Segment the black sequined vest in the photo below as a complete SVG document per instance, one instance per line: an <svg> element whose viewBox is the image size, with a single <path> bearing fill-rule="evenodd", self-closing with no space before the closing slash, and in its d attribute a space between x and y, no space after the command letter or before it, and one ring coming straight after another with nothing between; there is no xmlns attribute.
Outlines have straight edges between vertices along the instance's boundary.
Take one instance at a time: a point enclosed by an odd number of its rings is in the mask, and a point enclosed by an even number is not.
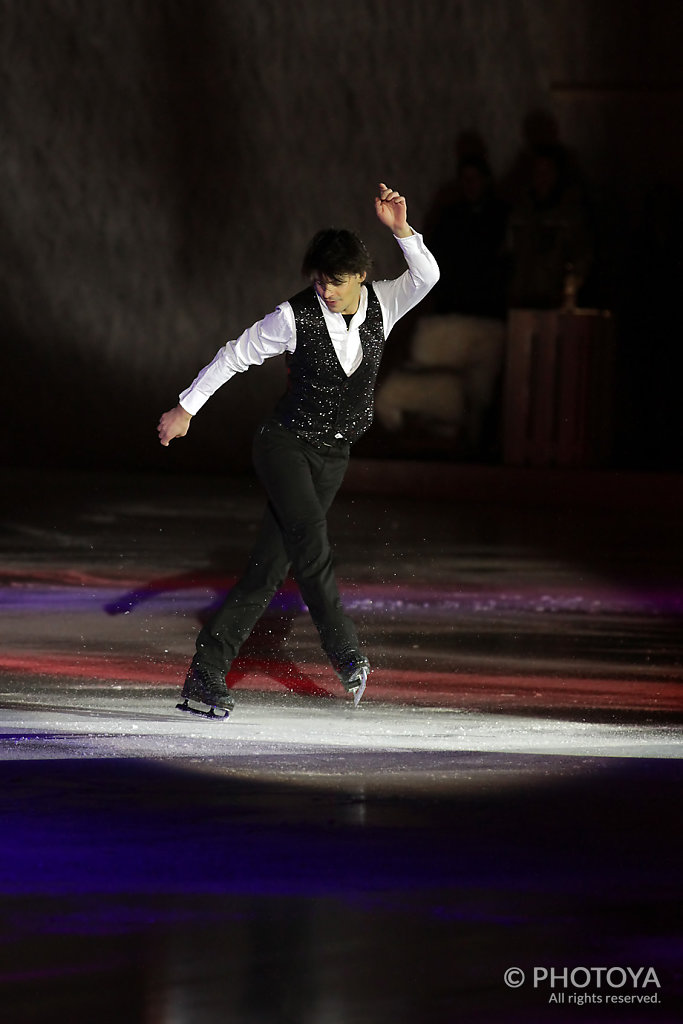
<svg viewBox="0 0 683 1024"><path fill-rule="evenodd" d="M372 422L374 388L385 341L381 309L373 287L367 285L368 302L365 320L359 330L363 354L362 362L349 377L342 368L332 342L314 289L310 286L289 300L293 310L297 329L297 339L295 352L287 355L288 389L275 407L274 416L279 423L311 444L334 444L338 434L348 441L354 441L367 431Z"/></svg>

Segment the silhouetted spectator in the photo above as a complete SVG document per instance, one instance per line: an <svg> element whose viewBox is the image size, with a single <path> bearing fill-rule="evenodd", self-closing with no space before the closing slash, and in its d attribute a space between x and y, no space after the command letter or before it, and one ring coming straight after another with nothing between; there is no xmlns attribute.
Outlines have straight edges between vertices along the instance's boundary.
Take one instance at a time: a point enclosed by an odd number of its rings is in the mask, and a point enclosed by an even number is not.
<svg viewBox="0 0 683 1024"><path fill-rule="evenodd" d="M422 431L425 437L440 438L459 458L490 459L497 431L495 397L502 366L506 312L504 250L507 207L496 197L488 164L481 154L468 154L459 160L457 179L443 188L436 201L430 229L424 233L440 264L441 278L430 297L429 312L418 320L411 340L410 361L394 370L383 383L376 398L376 412L385 429L396 433Z"/></svg>
<svg viewBox="0 0 683 1024"><path fill-rule="evenodd" d="M460 313L467 315L500 318L505 316L504 251L507 211L506 206L494 193L490 168L483 157L469 155L459 163L455 199L440 211L438 222L426 236L441 270L441 278L434 290L430 305L436 314Z"/></svg>
<svg viewBox="0 0 683 1024"><path fill-rule="evenodd" d="M566 173L564 149L557 145L549 145L536 148L530 167L530 179L527 193L510 214L508 230L508 247L510 262L510 273L508 291L508 307L513 308L553 309L562 307L569 289L576 295L587 275L592 259L592 249L585 208L579 188L570 182Z"/></svg>

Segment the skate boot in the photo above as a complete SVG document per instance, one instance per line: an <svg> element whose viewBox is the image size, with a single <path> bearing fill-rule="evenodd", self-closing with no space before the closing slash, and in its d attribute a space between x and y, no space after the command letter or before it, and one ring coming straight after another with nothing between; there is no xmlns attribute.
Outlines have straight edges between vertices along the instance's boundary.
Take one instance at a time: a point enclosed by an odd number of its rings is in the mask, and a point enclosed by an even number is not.
<svg viewBox="0 0 683 1024"><path fill-rule="evenodd" d="M225 680L225 671L203 662L195 655L189 668L181 694L182 702L176 705L176 709L220 720L225 720L234 706L234 702L228 690ZM216 708L225 713L216 715ZM200 707L192 706L199 703Z"/></svg>
<svg viewBox="0 0 683 1024"><path fill-rule="evenodd" d="M354 707L358 707L366 688L370 665L368 658L357 651L347 651L343 655L333 658L333 664L336 672L343 686L353 697Z"/></svg>

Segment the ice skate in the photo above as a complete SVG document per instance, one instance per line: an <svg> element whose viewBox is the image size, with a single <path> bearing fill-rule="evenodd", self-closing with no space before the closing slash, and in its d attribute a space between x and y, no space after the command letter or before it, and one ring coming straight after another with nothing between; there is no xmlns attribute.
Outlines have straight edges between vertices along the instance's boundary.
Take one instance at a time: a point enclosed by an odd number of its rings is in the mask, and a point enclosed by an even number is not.
<svg viewBox="0 0 683 1024"><path fill-rule="evenodd" d="M181 701L176 705L177 709L217 720L226 720L234 706L234 702L226 686L224 671L199 661L195 654L188 671L181 695Z"/></svg>
<svg viewBox="0 0 683 1024"><path fill-rule="evenodd" d="M335 669L339 678L347 692L353 696L354 707L358 707L366 688L368 675L370 670L370 663L367 657L356 652L350 652L341 659L335 659Z"/></svg>

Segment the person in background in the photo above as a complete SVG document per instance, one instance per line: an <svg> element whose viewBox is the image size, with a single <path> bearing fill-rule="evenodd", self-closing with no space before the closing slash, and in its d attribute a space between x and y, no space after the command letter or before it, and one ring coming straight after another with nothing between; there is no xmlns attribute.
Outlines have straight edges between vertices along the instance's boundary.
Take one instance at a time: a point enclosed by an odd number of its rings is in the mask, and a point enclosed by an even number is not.
<svg viewBox="0 0 683 1024"><path fill-rule="evenodd" d="M578 293L587 276L592 260L592 244L586 211L578 185L572 183L566 167L567 158L560 145L543 145L536 148L532 156L528 186L525 194L510 213L507 244L510 264L508 291L508 308L542 309L557 309L576 303Z"/></svg>
<svg viewBox="0 0 683 1024"><path fill-rule="evenodd" d="M437 315L454 313L487 318L504 319L506 310L504 249L507 223L507 205L496 195L489 166L484 156L470 155L459 160L455 195L452 201L442 207L432 231L426 233L426 239L440 267L441 277L430 298L430 306Z"/></svg>

